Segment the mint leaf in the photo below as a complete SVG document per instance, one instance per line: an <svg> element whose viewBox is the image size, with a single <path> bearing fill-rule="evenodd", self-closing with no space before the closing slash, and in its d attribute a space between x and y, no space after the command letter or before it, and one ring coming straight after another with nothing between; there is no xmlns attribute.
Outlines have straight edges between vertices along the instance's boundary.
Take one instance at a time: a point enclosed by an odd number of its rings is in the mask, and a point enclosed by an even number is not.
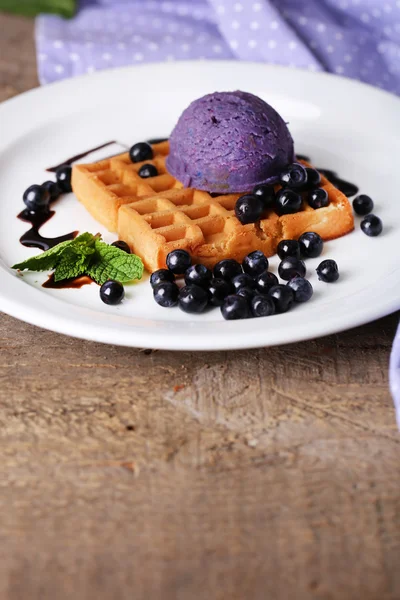
<svg viewBox="0 0 400 600"><path fill-rule="evenodd" d="M74 240L63 242L52 248L40 254L27 259L20 263L15 264L12 268L22 270L41 271L45 271L53 269L58 261L60 255L66 247L70 245Z"/></svg>
<svg viewBox="0 0 400 600"><path fill-rule="evenodd" d="M56 268L61 256L67 247L76 249L76 252L87 256L95 253L95 240L98 238L89 233L84 233L73 240L64 241L52 248L40 254L30 258L20 263L16 264L12 267L13 269L37 271L48 271Z"/></svg>
<svg viewBox="0 0 400 600"><path fill-rule="evenodd" d="M54 275L55 282L67 279L71 279L85 274L89 265L90 260L93 253L88 254L76 249L72 247L68 247L64 249L55 270Z"/></svg>
<svg viewBox="0 0 400 600"><path fill-rule="evenodd" d="M128 282L135 279L141 279L144 269L143 264L140 258L133 254L128 254L116 247L108 245L96 238L95 245L96 253L87 270L87 274L95 280L100 285L111 279L124 283Z"/></svg>

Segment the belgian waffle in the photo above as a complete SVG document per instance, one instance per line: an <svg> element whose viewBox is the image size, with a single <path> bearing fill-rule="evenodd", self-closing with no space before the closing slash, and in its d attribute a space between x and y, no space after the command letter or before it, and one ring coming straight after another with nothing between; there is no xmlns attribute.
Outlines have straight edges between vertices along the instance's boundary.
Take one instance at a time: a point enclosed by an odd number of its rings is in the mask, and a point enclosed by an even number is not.
<svg viewBox="0 0 400 600"><path fill-rule="evenodd" d="M232 194L213 197L207 192L186 188L165 171L165 159L168 153L168 142L153 145L154 159L145 163L152 163L158 168L159 176L143 179L137 174L143 163L132 164L127 153L100 162L87 165L78 165L73 168L72 184L75 194L93 216L111 231L117 231L119 238L127 242L134 253L140 256L149 272L164 267L167 254L172 250L180 248L185 249L192 255L194 261L210 266L225 258L234 258L241 261L246 254L254 250L261 250L267 256L274 255L278 242L284 239L297 239L303 232L312 231L319 233L324 240L340 237L354 229L353 215L348 199L322 175L320 185L327 190L330 203L327 207L314 210L304 201L301 212L280 216L271 210L258 223L242 225L234 215L235 203L241 194Z"/></svg>

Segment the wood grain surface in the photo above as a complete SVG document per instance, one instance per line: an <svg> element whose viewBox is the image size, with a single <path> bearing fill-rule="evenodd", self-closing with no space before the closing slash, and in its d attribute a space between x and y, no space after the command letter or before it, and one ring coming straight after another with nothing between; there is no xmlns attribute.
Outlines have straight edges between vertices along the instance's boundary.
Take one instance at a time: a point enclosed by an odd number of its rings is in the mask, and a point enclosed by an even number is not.
<svg viewBox="0 0 400 600"><path fill-rule="evenodd" d="M389 353L399 315L394 315L360 328L315 341L276 348L251 351L208 353L179 353L139 351L76 340L30 326L0 314L0 598L7 600L227 600L287 600L291 599L346 600L398 600L400 596L400 449L387 377ZM37 85L32 21L0 14L0 100L5 99Z"/></svg>

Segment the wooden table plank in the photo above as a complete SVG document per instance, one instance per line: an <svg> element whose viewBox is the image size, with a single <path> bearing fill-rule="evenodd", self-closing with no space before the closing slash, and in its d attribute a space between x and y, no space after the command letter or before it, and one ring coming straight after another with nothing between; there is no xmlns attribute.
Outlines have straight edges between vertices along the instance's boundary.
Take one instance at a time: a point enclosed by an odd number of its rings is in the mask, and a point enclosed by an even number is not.
<svg viewBox="0 0 400 600"><path fill-rule="evenodd" d="M25 324L0 314L0 598L8 600L103 599L167 600L292 598L397 600L400 596L400 497L399 493L400 449L387 377L388 360L398 314L338 335L284 347L240 352L194 353L146 352L76 340ZM37 85L31 20L0 15L0 99L6 98Z"/></svg>

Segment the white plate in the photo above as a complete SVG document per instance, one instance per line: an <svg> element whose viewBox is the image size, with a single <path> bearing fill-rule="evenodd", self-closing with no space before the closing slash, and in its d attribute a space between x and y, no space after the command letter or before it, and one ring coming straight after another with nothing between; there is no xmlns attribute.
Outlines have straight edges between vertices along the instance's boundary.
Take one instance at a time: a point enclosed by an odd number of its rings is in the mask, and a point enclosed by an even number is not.
<svg viewBox="0 0 400 600"><path fill-rule="evenodd" d="M378 90L338 77L257 64L213 62L187 62L120 69L62 82L24 94L0 106L0 310L28 322L65 334L107 343L176 350L209 350L247 348L299 341L340 331L386 315L400 307L400 272L399 249L400 213L400 170L397 164L400 153L400 99ZM358 217L355 232L343 238L325 244L323 258L333 257L339 264L341 276L337 284L324 284L316 279L315 268L321 259L308 260L307 269L315 291L312 301L288 313L268 318L229 322L223 320L218 309L201 316L190 316L177 309L163 309L153 302L148 280L127 287L126 299L119 307L108 307L100 301L96 284L77 290L49 290L41 287L45 274L26 274L22 279L8 267L39 251L25 248L17 240L28 227L15 217L22 207L21 196L27 185L47 179L44 169L80 152L112 139L128 145L146 138L168 136L180 113L190 101L208 92L235 89L253 92L272 104L290 124L297 151L311 156L315 164L336 170L345 178L360 185L361 190L375 198L375 211L384 221L384 233L378 238L369 238L360 231ZM100 230L108 243L116 239L96 223L71 194L59 200L55 217L41 229L44 235L55 236L77 229L94 233ZM275 256L271 261L273 270L278 267Z"/></svg>

